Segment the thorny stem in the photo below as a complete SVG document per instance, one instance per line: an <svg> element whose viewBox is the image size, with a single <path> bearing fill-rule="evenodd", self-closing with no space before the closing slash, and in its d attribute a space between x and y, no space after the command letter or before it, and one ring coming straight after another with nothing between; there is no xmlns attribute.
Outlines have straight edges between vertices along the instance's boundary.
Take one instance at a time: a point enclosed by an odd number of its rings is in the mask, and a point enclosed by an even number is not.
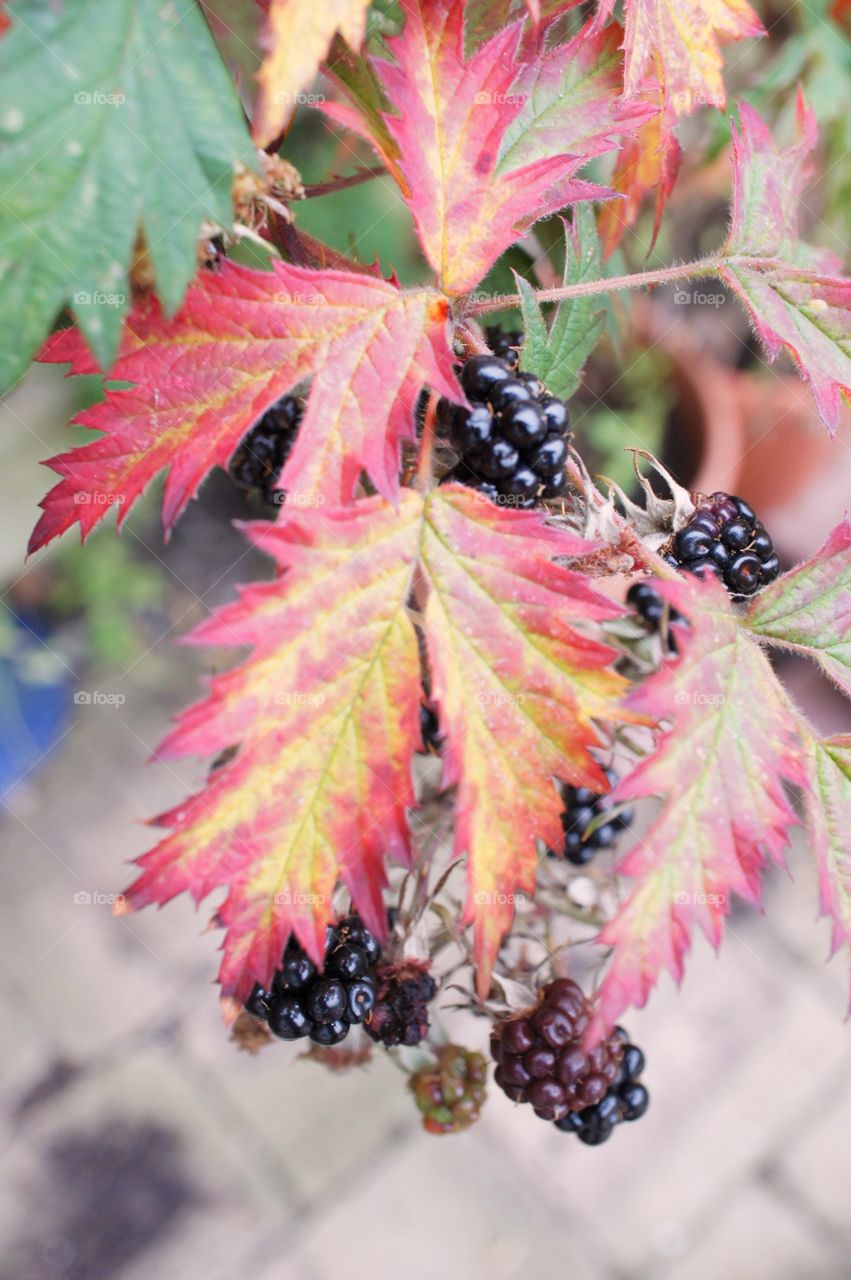
<svg viewBox="0 0 851 1280"><path fill-rule="evenodd" d="M352 187L377 177L383 176L387 171L384 165L372 168L361 168L351 175L334 177L325 182L304 186L304 198L319 197Z"/></svg>
<svg viewBox="0 0 851 1280"><path fill-rule="evenodd" d="M589 296L625 289L653 286L682 279L704 277L716 274L723 260L717 256L710 256L693 262L650 271L642 272L535 291L535 297L539 303ZM477 315L491 311L520 306L521 300L520 295L497 295L492 298L473 302L465 310L468 315Z"/></svg>

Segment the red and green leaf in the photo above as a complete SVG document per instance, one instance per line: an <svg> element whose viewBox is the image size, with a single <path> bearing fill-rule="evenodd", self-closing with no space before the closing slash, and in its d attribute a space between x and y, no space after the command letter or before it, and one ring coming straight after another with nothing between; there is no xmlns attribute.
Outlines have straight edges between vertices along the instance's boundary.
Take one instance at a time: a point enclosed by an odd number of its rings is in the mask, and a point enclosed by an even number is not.
<svg viewBox="0 0 851 1280"><path fill-rule="evenodd" d="M834 952L843 945L851 947L851 736L847 735L825 740L813 740L809 745L810 786L806 792L808 824L819 873L821 912L833 920L832 948Z"/></svg>
<svg viewBox="0 0 851 1280"><path fill-rule="evenodd" d="M762 24L747 0L627 0L624 44L626 60L624 92L628 97L640 93L645 75L649 73L659 76L668 116L687 116L704 104L722 109L726 101L723 73L722 43L765 34ZM607 21L614 8L614 0L601 0L596 21L601 25Z"/></svg>
<svg viewBox="0 0 851 1280"><path fill-rule="evenodd" d="M464 5L454 0L403 0L405 24L403 35L386 40L395 61L372 59L379 83L394 112L383 117L393 145L373 132L375 109L361 110L358 97L352 98L354 110L331 109L335 118L355 129L371 143L396 178L413 215L423 250L446 294L457 295L472 290L496 260L533 222L575 200L601 198L607 191L573 178L584 157L565 154L548 155L505 172L498 165L500 148L507 131L523 109L519 96L511 91L518 70L514 61L522 24L515 23L498 32L466 61L464 54Z"/></svg>
<svg viewBox="0 0 851 1280"><path fill-rule="evenodd" d="M167 532L213 466L226 466L243 435L271 404L306 378L313 378L306 412L281 481L296 503L311 506L349 501L364 469L377 489L392 501L397 495L401 441L414 435L413 407L424 382L457 399L459 394L452 374L445 300L427 288L405 292L381 279L337 270L315 271L276 262L268 273L224 263L220 272L201 272L176 318L166 319L155 301L135 310L126 327L119 358L110 377L133 382L131 389L107 390L105 401L81 412L76 423L103 432L102 437L49 460L62 479L42 502L44 510L29 546L33 551L78 522L84 537L115 505L119 524L158 471L167 469L162 518ZM71 363L73 373L94 373L95 365L79 333L66 329L47 342L42 360Z"/></svg>
<svg viewBox="0 0 851 1280"><path fill-rule="evenodd" d="M461 486L450 486L430 499L422 552L422 570L430 590L425 617L432 686L446 733L444 783L457 786L455 852L469 858L469 887L465 918L473 922L479 992L487 995L491 968L504 933L511 925L517 892L534 893L537 837L556 847L563 834L559 819L561 804L552 777L603 790L606 780L588 751L600 741L594 721L620 716L616 705L624 683L610 668L615 653L601 641L592 622L619 614L621 609L592 590L582 576L553 564L552 556L578 554L589 546L574 536L545 525L538 514L504 511Z"/></svg>
<svg viewBox="0 0 851 1280"><path fill-rule="evenodd" d="M851 698L851 521L846 517L830 534L825 544L813 558L789 572L760 593L748 612L745 622L755 633L812 656Z"/></svg>
<svg viewBox="0 0 851 1280"><path fill-rule="evenodd" d="M620 45L623 30L615 22L599 32L586 27L570 40L537 54L521 67L511 90L523 103L503 134L498 170L504 172L561 153L589 159L619 146L621 137L632 132L656 113L657 107L645 101L624 99L620 95L623 73L623 62Z"/></svg>
<svg viewBox="0 0 851 1280"><path fill-rule="evenodd" d="M676 627L682 656L667 662L629 696L628 707L669 725L656 747L617 787L613 798L623 800L659 795L663 806L650 828L619 864L618 871L636 881L629 899L602 931L600 941L614 951L601 991L595 1033L611 1025L629 1004L643 1005L663 971L680 981L695 926L699 926L714 945L719 945L733 893L753 903L761 897L760 873L770 860L779 861L795 816L782 784L804 782L796 720L762 650L737 622L725 593L717 583L660 584L659 590L690 620L690 628Z"/></svg>
<svg viewBox="0 0 851 1280"><path fill-rule="evenodd" d="M215 918L225 931L220 979L224 995L242 1003L256 981L270 980L290 930L319 964L335 886L342 879L368 926L382 937L387 927L381 901L386 856L407 860L409 843L404 810L414 802L409 766L418 735L419 663L415 633L405 611L420 534L421 501L408 490L397 511L376 497L348 510L287 518L283 523L250 526L251 540L271 555L284 573L273 581L243 588L237 603L222 608L194 633L194 643L220 646L251 645L252 656L238 668L212 678L209 697L186 713L160 750L162 755L212 754L239 742L236 758L213 772L205 789L158 821L171 829L157 847L141 859L142 873L127 893L128 907L136 908L189 892L197 902L222 885L229 891Z"/></svg>
<svg viewBox="0 0 851 1280"><path fill-rule="evenodd" d="M383 934L382 895L385 857L408 858L409 838L404 811L414 803L409 772L417 736L421 681L416 638L405 608L413 583L421 594L433 692L445 732L445 783L457 786L455 848L470 867L466 919L473 921L480 991L487 992L492 964L519 891L534 892L537 836L555 845L561 834L555 776L601 788L605 782L589 750L600 742L597 721L631 716L616 706L624 681L610 668L614 652L600 640L598 621L620 613L579 575L552 563L552 556L586 551L588 543L546 525L540 513L504 511L461 486L443 486L424 499L404 489L398 511L376 497L347 508L284 516L279 524L248 527L252 540L274 557L283 574L270 582L242 589L238 601L217 611L192 637L195 643L253 648L245 663L212 679L208 698L186 712L161 749L161 755L212 754L239 743L235 758L212 772L204 790L159 820L172 830L141 862L142 873L127 895L129 908L164 902L186 890L198 901L220 887L229 891L215 918L226 929L220 977L226 999L241 1002L255 983L268 981L290 930L318 961L336 883L342 880L370 927Z"/></svg>
<svg viewBox="0 0 851 1280"><path fill-rule="evenodd" d="M832 431L838 423L841 398L851 396L851 279L836 274L836 259L798 243L798 209L806 193L810 154L816 142L816 119L799 96L796 142L785 148L776 143L764 121L746 102L740 106L741 132L733 128L735 178L732 223L719 274L742 299L772 361L785 346L794 359L804 380L810 383L821 417Z"/></svg>

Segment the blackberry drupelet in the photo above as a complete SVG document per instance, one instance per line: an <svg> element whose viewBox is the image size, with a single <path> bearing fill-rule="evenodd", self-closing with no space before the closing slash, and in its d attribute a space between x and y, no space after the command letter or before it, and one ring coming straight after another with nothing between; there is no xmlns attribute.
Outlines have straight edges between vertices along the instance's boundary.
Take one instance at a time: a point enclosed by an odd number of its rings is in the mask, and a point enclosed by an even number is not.
<svg viewBox="0 0 851 1280"><path fill-rule="evenodd" d="M505 360L513 369L519 362L519 350L523 344L523 333L517 330L505 332L500 326L487 326L485 332L487 344L494 354Z"/></svg>
<svg viewBox="0 0 851 1280"><path fill-rule="evenodd" d="M743 499L719 491L700 502L688 523L674 535L666 559L673 567L702 576L707 573L716 576L733 596L748 596L775 579L780 573L780 563L771 538L751 508Z"/></svg>
<svg viewBox="0 0 851 1280"><path fill-rule="evenodd" d="M613 1032L595 1048L586 1052L582 1042L591 1021L592 1006L575 982L559 978L543 987L534 1006L497 1024L491 1036L491 1051L496 1063L495 1081L511 1100L530 1104L538 1117L549 1122L563 1120L568 1114L596 1106L619 1081L625 1050L624 1040L619 1032Z"/></svg>
<svg viewBox="0 0 851 1280"><path fill-rule="evenodd" d="M427 1006L437 993L437 986L426 965L417 960L404 960L399 963L378 966L375 971L376 993L375 1003L364 1029L372 1039L389 1047L401 1045L412 1047L420 1043L428 1032L429 1022Z"/></svg>
<svg viewBox="0 0 851 1280"><path fill-rule="evenodd" d="M433 1067L426 1067L412 1075L409 1082L419 1109L423 1115L423 1127L431 1134L457 1133L465 1130L477 1120L486 1096L487 1065L483 1056L454 1045L446 1045L436 1051L437 1062Z"/></svg>
<svg viewBox="0 0 851 1280"><path fill-rule="evenodd" d="M437 714L431 703L424 697L420 704L420 730L423 752L427 754L439 754L443 743L443 739Z"/></svg>
<svg viewBox="0 0 851 1280"><path fill-rule="evenodd" d="M648 1090L639 1080L645 1065L644 1055L639 1047L629 1042L627 1033L619 1026L614 1032L624 1042L618 1077L600 1101L589 1107L569 1111L554 1123L561 1132L574 1133L584 1145L599 1145L608 1140L618 1123L636 1121L646 1112L650 1100Z"/></svg>
<svg viewBox="0 0 851 1280"><path fill-rule="evenodd" d="M647 578L632 584L626 594L626 602L633 606L636 612L648 631L652 633L661 631L664 623L683 622L682 616L675 608L671 607L655 589ZM667 629L667 641L669 652L678 653L678 647L676 638L671 631Z"/></svg>
<svg viewBox="0 0 851 1280"><path fill-rule="evenodd" d="M274 404L252 428L242 440L230 464L230 475L240 487L259 493L267 505L278 507L285 501L285 492L275 487L281 471L292 449L303 413L303 405L294 397L287 395Z"/></svg>
<svg viewBox="0 0 851 1280"><path fill-rule="evenodd" d="M499 354L474 356L462 362L459 378L470 405L468 410L442 399L437 406L438 427L459 453L459 462L444 478L444 482L457 481L475 489L499 505L528 508L564 493L568 484L566 467L571 433L568 409L563 401L548 394L541 381L533 374L516 369L520 333L500 335L488 333Z"/></svg>
<svg viewBox="0 0 851 1280"><path fill-rule="evenodd" d="M563 784L561 789L564 801L564 808L561 819L565 835L563 853L552 849L546 850L551 857L562 857L577 866L585 865L592 860L596 852L612 846L620 832L632 823L633 811L625 810L613 815L586 836L586 830L593 820L607 813L606 794L600 795L587 788ZM605 774L611 788L615 785L616 775L606 768Z"/></svg>
<svg viewBox="0 0 851 1280"><path fill-rule="evenodd" d="M274 1034L286 1041L308 1037L318 1044L328 1046L337 1044L345 1038L351 1026L364 1023L375 1005L376 983L373 971L380 954L378 943L357 916L351 915L327 930L323 973L319 973L296 939L291 937L284 951L281 962L268 989L255 985L245 1005L247 1011L266 1023Z"/></svg>

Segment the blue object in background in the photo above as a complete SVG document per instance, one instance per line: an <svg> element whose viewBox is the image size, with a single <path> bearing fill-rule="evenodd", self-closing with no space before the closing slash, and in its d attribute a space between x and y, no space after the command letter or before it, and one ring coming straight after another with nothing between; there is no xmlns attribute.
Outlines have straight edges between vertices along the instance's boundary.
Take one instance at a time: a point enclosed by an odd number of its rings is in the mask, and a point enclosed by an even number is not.
<svg viewBox="0 0 851 1280"><path fill-rule="evenodd" d="M0 608L0 801L20 781L46 759L61 740L71 719L73 674L53 646L51 629L43 617L31 611L20 610L17 614L5 606Z"/></svg>

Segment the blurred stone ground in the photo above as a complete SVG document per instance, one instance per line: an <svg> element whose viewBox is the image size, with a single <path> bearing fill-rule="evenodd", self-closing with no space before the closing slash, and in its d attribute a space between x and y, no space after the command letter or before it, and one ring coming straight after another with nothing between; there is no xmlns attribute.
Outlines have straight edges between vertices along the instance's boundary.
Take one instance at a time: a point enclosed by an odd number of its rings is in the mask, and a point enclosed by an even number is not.
<svg viewBox="0 0 851 1280"><path fill-rule="evenodd" d="M516 1279L558 1274L573 1280L839 1280L851 1276L851 1038L845 1022L848 970L842 957L825 967L829 929L816 922L816 888L807 852L800 843L790 854L791 879L778 871L768 879L765 915L736 911L720 958L698 942L680 995L668 983L627 1024L647 1052L653 1106L640 1124L623 1127L606 1147L585 1149L496 1094L478 1126L461 1137L438 1139L423 1134L399 1072L388 1062L334 1077L280 1044L252 1058L235 1050L221 1028L215 995L218 938L204 929L209 913L178 899L165 910L115 920L108 899L127 884L126 862L151 844L139 820L174 804L202 775L201 765L144 765L172 713L192 697L196 659L158 642L126 673L79 672L84 687L123 693L125 703L78 706L60 751L3 798L0 938L2 1066L0 1070L0 1280L236 1280L353 1280ZM203 530L195 524L169 554L170 570L189 582L190 615L229 592L220 532L210 560L192 558ZM20 564L27 524L16 496L3 516L6 565ZM466 1040L485 1038L475 1023Z"/></svg>

